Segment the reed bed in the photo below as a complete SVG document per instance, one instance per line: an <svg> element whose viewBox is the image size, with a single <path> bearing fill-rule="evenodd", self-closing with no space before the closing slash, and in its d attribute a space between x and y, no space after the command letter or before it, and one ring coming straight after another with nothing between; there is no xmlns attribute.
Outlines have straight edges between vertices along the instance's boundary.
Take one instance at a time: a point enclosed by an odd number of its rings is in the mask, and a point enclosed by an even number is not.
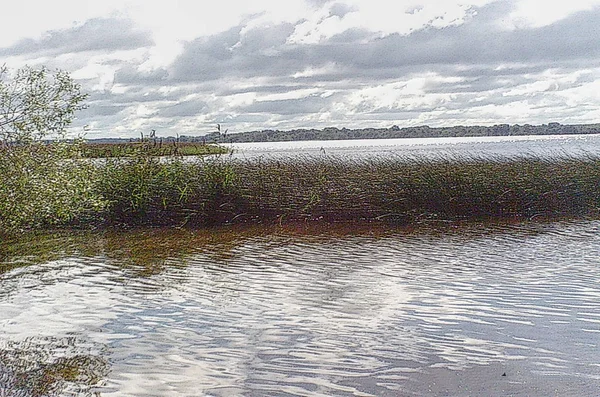
<svg viewBox="0 0 600 397"><path fill-rule="evenodd" d="M590 155L582 157L557 156L551 157L447 157L429 158L393 157L348 159L326 156L238 160L225 156L187 161L180 157L161 159L148 155L93 161L46 154L43 150L0 157L0 235L20 230L63 227L98 227L108 225L137 226L206 226L230 223L276 223L306 221L342 222L385 222L408 224L436 221L554 218L598 216L600 207L600 157Z"/></svg>
<svg viewBox="0 0 600 397"><path fill-rule="evenodd" d="M433 159L405 158L344 159L324 156L280 159L237 160L229 159L204 160L197 163L161 162L144 159L115 163L104 167L96 189L107 205L101 219L109 224L190 225L210 225L234 222L261 222L266 223L308 220L318 220L330 222L355 221L382 221L406 224L434 220L444 221L499 218L530 219L538 217L576 217L597 215L600 207L600 158L594 156L546 158L535 157L491 158L465 157L441 157Z"/></svg>

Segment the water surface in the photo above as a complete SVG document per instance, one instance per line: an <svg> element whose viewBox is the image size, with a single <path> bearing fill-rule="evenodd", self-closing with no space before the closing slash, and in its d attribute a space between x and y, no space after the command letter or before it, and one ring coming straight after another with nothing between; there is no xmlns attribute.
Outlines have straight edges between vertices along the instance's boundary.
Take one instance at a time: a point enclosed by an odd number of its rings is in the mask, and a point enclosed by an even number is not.
<svg viewBox="0 0 600 397"><path fill-rule="evenodd" d="M278 157L285 157L301 155L308 156L330 155L345 158L351 157L394 156L425 157L440 156L463 156L467 155L478 156L543 156L600 154L600 134L588 134L586 135L542 135L518 136L462 137L385 139L340 140L240 143L226 144L234 150L233 158Z"/></svg>
<svg viewBox="0 0 600 397"><path fill-rule="evenodd" d="M449 226L412 229L394 229L372 225L222 228L210 231L166 230L43 235L27 240L3 242L0 251L0 395L205 396L425 396L468 395L513 396L550 395L572 396L597 395L600 388L600 221Z"/></svg>

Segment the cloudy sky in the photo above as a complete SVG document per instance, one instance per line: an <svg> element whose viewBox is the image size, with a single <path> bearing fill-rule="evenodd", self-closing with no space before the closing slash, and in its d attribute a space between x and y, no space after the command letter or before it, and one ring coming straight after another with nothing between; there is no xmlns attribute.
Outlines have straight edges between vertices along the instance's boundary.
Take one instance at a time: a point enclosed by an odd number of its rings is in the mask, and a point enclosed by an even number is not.
<svg viewBox="0 0 600 397"><path fill-rule="evenodd" d="M128 137L155 129L159 135L201 135L214 131L217 122L234 132L265 129L318 128L333 126L352 128L425 125L440 126L466 124L583 123L600 122L600 0L258 0L183 0L161 1L123 0L20 0L3 3L3 22L0 26L0 62L12 67L44 65L69 71L89 94L89 108L79 113L73 130L88 126L87 137L115 136Z"/></svg>

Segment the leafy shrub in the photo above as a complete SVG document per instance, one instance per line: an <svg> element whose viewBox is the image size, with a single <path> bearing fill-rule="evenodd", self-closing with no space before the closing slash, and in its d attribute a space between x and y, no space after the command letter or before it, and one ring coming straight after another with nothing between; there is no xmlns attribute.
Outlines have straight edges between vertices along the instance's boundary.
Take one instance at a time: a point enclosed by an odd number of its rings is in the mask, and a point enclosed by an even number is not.
<svg viewBox="0 0 600 397"><path fill-rule="evenodd" d="M105 203L94 191L95 168L90 162L80 161L77 157L78 145L59 142L47 145L38 142L3 149L0 156L0 230L8 231L29 228L44 227L85 222L93 217L105 207Z"/></svg>

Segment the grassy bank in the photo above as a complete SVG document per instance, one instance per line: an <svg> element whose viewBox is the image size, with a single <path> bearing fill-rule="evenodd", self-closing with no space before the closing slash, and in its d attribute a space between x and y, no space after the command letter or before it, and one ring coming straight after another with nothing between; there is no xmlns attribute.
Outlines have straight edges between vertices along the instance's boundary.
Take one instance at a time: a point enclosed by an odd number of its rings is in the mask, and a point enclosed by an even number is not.
<svg viewBox="0 0 600 397"><path fill-rule="evenodd" d="M84 157L89 158L135 157L141 154L152 156L199 156L228 153L228 148L214 144L206 144L190 142L163 141L158 139L153 140L122 143L86 143L82 145L82 153Z"/></svg>
<svg viewBox="0 0 600 397"><path fill-rule="evenodd" d="M46 195L47 200L62 199L61 204L37 215L30 212L28 218L9 223L10 217L0 211L0 221L5 229L65 225L85 227L103 225L147 225L202 226L236 222L278 223L292 221L315 220L331 222L354 221L380 221L408 224L433 220L508 219L529 219L539 217L565 217L596 216L600 207L600 157L550 159L525 157L485 159L472 157L427 159L407 158L348 160L333 157L243 160L224 159L202 160L190 163L179 160L161 161L149 156L109 161L85 169L85 177L79 176L77 188L63 194Z"/></svg>

